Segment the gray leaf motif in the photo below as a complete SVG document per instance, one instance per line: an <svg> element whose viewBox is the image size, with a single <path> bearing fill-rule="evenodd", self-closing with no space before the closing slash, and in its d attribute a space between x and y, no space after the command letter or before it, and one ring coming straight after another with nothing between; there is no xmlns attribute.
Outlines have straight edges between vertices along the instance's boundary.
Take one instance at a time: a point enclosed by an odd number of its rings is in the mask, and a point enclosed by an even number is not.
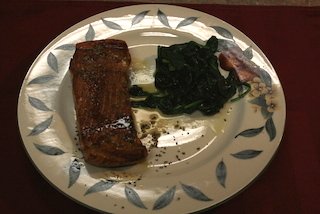
<svg viewBox="0 0 320 214"><path fill-rule="evenodd" d="M59 148L51 146L43 145L38 144L34 143L34 146L40 151L45 154L54 156L58 155L61 155L65 153L64 151Z"/></svg>
<svg viewBox="0 0 320 214"><path fill-rule="evenodd" d="M244 56L249 59L252 59L253 57L253 53L251 45L250 47L246 48L243 52Z"/></svg>
<svg viewBox="0 0 320 214"><path fill-rule="evenodd" d="M132 19L132 23L131 24L132 26L141 22L149 12L151 10L145 10L147 11L143 11L139 13Z"/></svg>
<svg viewBox="0 0 320 214"><path fill-rule="evenodd" d="M189 25L196 21L198 18L199 17L188 17L186 18L179 23L176 28L177 29L181 27Z"/></svg>
<svg viewBox="0 0 320 214"><path fill-rule="evenodd" d="M187 195L194 199L201 201L212 201L212 199L206 196L202 191L195 187L181 183L182 188Z"/></svg>
<svg viewBox="0 0 320 214"><path fill-rule="evenodd" d="M32 136L37 135L41 133L47 129L50 125L52 121L53 117L52 115L51 117L40 123L34 127L31 131L28 136Z"/></svg>
<svg viewBox="0 0 320 214"><path fill-rule="evenodd" d="M31 105L32 106L37 109L43 111L53 111L45 105L40 99L33 97L29 96L28 98L29 102Z"/></svg>
<svg viewBox="0 0 320 214"><path fill-rule="evenodd" d="M76 182L79 177L81 170L81 165L77 159L74 159L71 164L69 168L69 181L68 188L69 188Z"/></svg>
<svg viewBox="0 0 320 214"><path fill-rule="evenodd" d="M260 97L257 97L249 101L249 103L263 107L267 107L266 101L264 97L262 96L258 96Z"/></svg>
<svg viewBox="0 0 320 214"><path fill-rule="evenodd" d="M276 138L276 130L272 117L271 117L266 121L265 128L266 126L266 130L269 136L269 140L271 141L274 140L275 136Z"/></svg>
<svg viewBox="0 0 320 214"><path fill-rule="evenodd" d="M56 48L54 49L62 50L71 51L75 50L75 44L66 44L59 46Z"/></svg>
<svg viewBox="0 0 320 214"><path fill-rule="evenodd" d="M258 67L257 72L263 82L269 87L273 86L272 85L272 79L269 73L265 70L261 68L259 68Z"/></svg>
<svg viewBox="0 0 320 214"><path fill-rule="evenodd" d="M102 22L108 27L115 30L123 30L123 28L118 24L114 22L103 19L102 18Z"/></svg>
<svg viewBox="0 0 320 214"><path fill-rule="evenodd" d="M230 49L231 48L239 46L233 41L232 40L218 39L218 51L220 51L220 52L224 50Z"/></svg>
<svg viewBox="0 0 320 214"><path fill-rule="evenodd" d="M231 32L224 28L219 26L211 26L218 34L224 37L229 39L233 39L233 36Z"/></svg>
<svg viewBox="0 0 320 214"><path fill-rule="evenodd" d="M261 106L261 113L264 118L267 119L271 117L272 117L273 113L273 112L268 111L268 107L266 104L265 106Z"/></svg>
<svg viewBox="0 0 320 214"><path fill-rule="evenodd" d="M164 25L170 28L172 27L169 25L168 19L166 14L164 13L159 9L158 8L157 14L158 20Z"/></svg>
<svg viewBox="0 0 320 214"><path fill-rule="evenodd" d="M117 183L116 181L111 180L107 180L105 181L100 181L95 184L88 189L85 193L84 195L88 195L89 194L98 192L107 190L111 188L111 187Z"/></svg>
<svg viewBox="0 0 320 214"><path fill-rule="evenodd" d="M248 102L252 104L260 106L262 108L260 108L262 116L266 119L270 118L273 114L273 112L269 112L268 110L268 106L266 102L265 96L261 96L257 97L249 101Z"/></svg>
<svg viewBox="0 0 320 214"><path fill-rule="evenodd" d="M93 25L89 24L88 30L85 36L85 40L88 41L92 41L94 39L95 35L95 31L92 26Z"/></svg>
<svg viewBox="0 0 320 214"><path fill-rule="evenodd" d="M263 131L264 127L264 126L257 128L253 128L245 130L236 135L235 138L239 137L237 136L249 137L253 137L259 134Z"/></svg>
<svg viewBox="0 0 320 214"><path fill-rule="evenodd" d="M129 201L136 206L140 208L147 209L147 208L143 203L140 197L137 192L133 189L127 186L125 186L125 194L128 200Z"/></svg>
<svg viewBox="0 0 320 214"><path fill-rule="evenodd" d="M236 158L241 159L249 159L254 158L259 155L262 151L260 150L254 150L248 149L250 150L245 150L232 154L231 155Z"/></svg>
<svg viewBox="0 0 320 214"><path fill-rule="evenodd" d="M59 72L58 69L58 61L55 55L51 52L50 52L47 57L47 62L50 68L57 73Z"/></svg>
<svg viewBox="0 0 320 214"><path fill-rule="evenodd" d="M54 78L54 76L52 75L42 75L44 76L40 76L33 79L28 83L28 85L35 84L42 84L47 82Z"/></svg>
<svg viewBox="0 0 320 214"><path fill-rule="evenodd" d="M225 164L222 159L218 164L216 168L216 176L220 184L224 187L225 187L225 183L227 174L227 169Z"/></svg>
<svg viewBox="0 0 320 214"><path fill-rule="evenodd" d="M175 194L176 188L176 186L174 186L168 190L157 199L154 204L153 209L154 210L158 210L163 208L169 205L173 199Z"/></svg>

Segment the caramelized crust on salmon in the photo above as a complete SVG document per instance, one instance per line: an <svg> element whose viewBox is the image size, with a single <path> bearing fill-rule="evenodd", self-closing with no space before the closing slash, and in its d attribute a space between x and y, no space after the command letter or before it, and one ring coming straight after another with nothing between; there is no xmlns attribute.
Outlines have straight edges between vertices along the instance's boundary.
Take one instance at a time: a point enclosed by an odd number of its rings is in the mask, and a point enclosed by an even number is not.
<svg viewBox="0 0 320 214"><path fill-rule="evenodd" d="M137 136L133 120L132 112L130 104L130 97L128 92L129 84L128 70L131 60L130 54L126 43L122 40L106 39L107 40L89 41L76 44L76 50L70 64L70 70L72 77L74 99L77 121L80 148L84 156L85 161L90 164L101 167L114 167L130 165L134 164L144 159L147 155L147 151Z"/></svg>

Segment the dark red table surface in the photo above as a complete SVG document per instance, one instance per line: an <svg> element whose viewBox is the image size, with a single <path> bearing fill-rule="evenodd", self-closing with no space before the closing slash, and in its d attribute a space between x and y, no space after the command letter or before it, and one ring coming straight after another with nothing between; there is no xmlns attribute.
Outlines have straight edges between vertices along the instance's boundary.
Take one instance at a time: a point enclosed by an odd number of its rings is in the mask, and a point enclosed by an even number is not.
<svg viewBox="0 0 320 214"><path fill-rule="evenodd" d="M184 5L213 15L226 21L242 31L256 43L264 52L275 68L283 86L286 98L287 110L287 118L284 136L278 152L272 162L262 175L247 189L226 203L206 213L315 213L320 213L320 104L320 7L287 7L255 6L199 5ZM0 4L0 30L1 44L0 61L0 89L1 129L0 142L1 146L0 207L0 213L94 213L94 212L74 202L49 185L46 180L42 178L28 158L20 138L17 122L16 110L20 86L30 66L42 49L59 34L76 23L92 15L111 9L132 4L133 3L64 1L34 1L16 2L8 1Z"/></svg>

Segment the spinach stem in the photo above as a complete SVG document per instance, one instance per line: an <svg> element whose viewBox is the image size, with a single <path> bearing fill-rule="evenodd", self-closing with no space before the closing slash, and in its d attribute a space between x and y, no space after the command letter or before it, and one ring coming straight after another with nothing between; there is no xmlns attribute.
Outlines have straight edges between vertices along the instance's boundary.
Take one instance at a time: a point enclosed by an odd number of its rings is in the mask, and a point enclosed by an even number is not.
<svg viewBox="0 0 320 214"><path fill-rule="evenodd" d="M235 102L241 99L247 95L251 90L251 85L249 83L243 82L245 83L242 83L240 87L245 86L246 88L246 90L244 92L239 94L236 98L231 99L230 102Z"/></svg>

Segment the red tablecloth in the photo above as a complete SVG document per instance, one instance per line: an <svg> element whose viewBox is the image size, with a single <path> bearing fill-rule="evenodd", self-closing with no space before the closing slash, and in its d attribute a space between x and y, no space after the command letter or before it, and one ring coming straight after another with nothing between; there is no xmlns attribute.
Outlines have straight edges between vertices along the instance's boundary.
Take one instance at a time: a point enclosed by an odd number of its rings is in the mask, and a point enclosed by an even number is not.
<svg viewBox="0 0 320 214"><path fill-rule="evenodd" d="M249 37L262 49L274 66L283 85L286 97L287 109L287 119L283 141L277 154L269 167L250 187L236 197L207 213L307 213L320 213L320 135L319 128L320 112L319 107L320 91L319 87L320 71L320 7L282 7L234 6L198 4L200 5L183 5L211 14L228 22L243 32ZM0 141L1 145L0 208L0 213L92 213L94 212L76 203L62 194L47 183L36 170L28 158L23 147L19 134L17 123L16 111L19 89L26 73L31 64L43 48L60 33L74 24L94 14L118 7L128 5L130 3L90 2L66 2L60 1L42 2L26 1L17 3L9 1L0 5L0 35L1 39L0 88L1 130Z"/></svg>

